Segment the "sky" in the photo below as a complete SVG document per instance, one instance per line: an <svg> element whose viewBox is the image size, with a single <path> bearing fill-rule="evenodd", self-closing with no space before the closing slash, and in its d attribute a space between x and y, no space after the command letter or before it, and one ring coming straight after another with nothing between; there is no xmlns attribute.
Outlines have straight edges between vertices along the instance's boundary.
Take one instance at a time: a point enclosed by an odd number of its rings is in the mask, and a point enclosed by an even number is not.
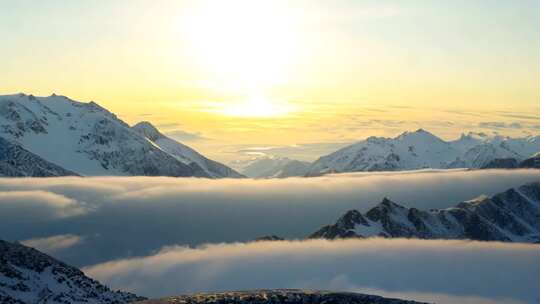
<svg viewBox="0 0 540 304"><path fill-rule="evenodd" d="M130 124L143 120L151 121L167 134L184 142L219 160L231 162L243 151L255 148L287 149L296 159L311 160L344 145L373 135L390 136L422 127L446 139L456 138L461 132L474 131L494 132L516 136L538 135L540 128L540 90L538 86L540 71L540 20L537 16L540 3L534 0L508 1L484 0L480 1L357 1L349 0L327 1L307 0L285 1L166 1L119 0L103 1L16 1L0 0L0 94L23 92L40 96L58 93L80 101L96 101Z"/></svg>

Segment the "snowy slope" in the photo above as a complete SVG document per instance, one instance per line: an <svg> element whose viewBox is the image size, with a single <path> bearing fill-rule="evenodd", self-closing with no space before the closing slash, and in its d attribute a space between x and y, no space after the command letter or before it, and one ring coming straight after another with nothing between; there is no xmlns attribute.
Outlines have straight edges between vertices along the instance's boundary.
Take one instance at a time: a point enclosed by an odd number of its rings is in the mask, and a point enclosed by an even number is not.
<svg viewBox="0 0 540 304"><path fill-rule="evenodd" d="M0 240L0 304L32 304L37 303L60 304L84 304L121 304L145 299L126 292L113 291L94 280L87 277L79 270L54 259L34 249L16 243L12 243Z"/></svg>
<svg viewBox="0 0 540 304"><path fill-rule="evenodd" d="M291 159L284 157L263 157L255 159L246 165L241 171L244 174L249 177L256 178L283 178L297 176L304 176L308 171L310 163Z"/></svg>
<svg viewBox="0 0 540 304"><path fill-rule="evenodd" d="M163 151L171 155L186 165L195 166L202 169L208 175L215 178L222 178L226 177L235 178L245 177L232 169L218 162L208 159L193 149L164 135L149 122L144 121L133 126L132 129L134 130L146 138Z"/></svg>
<svg viewBox="0 0 540 304"><path fill-rule="evenodd" d="M370 237L374 236L437 239L468 239L490 241L525 242L540 243L540 183L532 183L497 194L490 198L483 196L470 201L463 202L452 208L423 211L413 208L406 208L385 198L381 203L363 214L356 210L349 211L338 220L335 224L324 227L312 234L309 238L327 238Z"/></svg>
<svg viewBox="0 0 540 304"><path fill-rule="evenodd" d="M75 173L64 169L43 159L40 157L26 150L17 144L4 139L0 137L0 176L11 177L46 177L59 176L78 175Z"/></svg>
<svg viewBox="0 0 540 304"><path fill-rule="evenodd" d="M422 129L412 132L406 132L394 138L372 137L341 149L331 154L322 157L312 164L307 175L313 176L327 173L365 171L385 171L406 170L426 168L481 168L494 159L511 158L522 160L535 153L540 151L540 137L513 138L498 136L491 137L481 133L469 133L454 141L445 141Z"/></svg>
<svg viewBox="0 0 540 304"><path fill-rule="evenodd" d="M0 136L23 147L23 148L49 162L81 175L130 175L165 176L187 176L212 177L199 166L192 166L178 160L178 158L164 151L132 129L113 114L93 102L83 103L71 100L66 97L54 95L47 97L35 97L31 95L19 94L0 96Z"/></svg>

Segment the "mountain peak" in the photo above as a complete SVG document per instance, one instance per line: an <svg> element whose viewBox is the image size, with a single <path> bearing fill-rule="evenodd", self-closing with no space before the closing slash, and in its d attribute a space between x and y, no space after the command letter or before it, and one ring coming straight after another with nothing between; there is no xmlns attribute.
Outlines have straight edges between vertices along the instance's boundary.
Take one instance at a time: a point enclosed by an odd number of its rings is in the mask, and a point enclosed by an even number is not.
<svg viewBox="0 0 540 304"><path fill-rule="evenodd" d="M359 218L363 216L369 221L365 224L356 221L350 224L341 216L334 225L326 225L309 236L309 238L324 238L328 239L375 236L430 239L467 239L485 241L525 242L536 243L540 242L540 226L537 220L540 216L540 183L522 185L519 190L511 189L491 197L481 196L474 199L462 202L450 208L423 210L399 206L386 198L378 205L363 214L356 214ZM345 214L355 215L349 211Z"/></svg>
<svg viewBox="0 0 540 304"><path fill-rule="evenodd" d="M133 126L132 129L152 141L154 141L160 138L162 138L165 136L161 133L160 133L158 129L148 121L141 121Z"/></svg>
<svg viewBox="0 0 540 304"><path fill-rule="evenodd" d="M397 139L435 139L440 141L441 139L433 134L421 128L415 131L411 132L412 131L406 131L395 138Z"/></svg>
<svg viewBox="0 0 540 304"><path fill-rule="evenodd" d="M383 206L387 207L391 209L396 208L404 208L404 207L390 200L390 199L386 197L385 196L379 205L379 206Z"/></svg>

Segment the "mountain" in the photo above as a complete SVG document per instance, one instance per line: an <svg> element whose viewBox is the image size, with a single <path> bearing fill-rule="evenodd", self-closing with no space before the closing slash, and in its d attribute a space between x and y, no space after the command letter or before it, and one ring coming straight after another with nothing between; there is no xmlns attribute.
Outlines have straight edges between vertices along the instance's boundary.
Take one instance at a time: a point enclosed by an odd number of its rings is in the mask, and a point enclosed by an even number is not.
<svg viewBox="0 0 540 304"><path fill-rule="evenodd" d="M361 304L422 304L419 302L404 300L385 298L378 296L347 292L335 292L287 289L276 289L274 290L236 291L232 292L208 293L199 293L188 295L183 295L154 300L148 300L140 302L140 304L166 304L170 303L199 304L213 304L217 303L226 304L245 304L249 303L264 304L304 304L309 303L313 304L334 303Z"/></svg>
<svg viewBox="0 0 540 304"><path fill-rule="evenodd" d="M30 152L18 145L0 137L0 176L9 177L48 177L59 176L78 175L75 173L64 169L54 164L49 162Z"/></svg>
<svg viewBox="0 0 540 304"><path fill-rule="evenodd" d="M209 176L215 178L223 178L227 177L232 178L243 178L244 176L232 169L218 162L208 159L193 149L164 135L155 127L150 122L144 121L133 126L132 129L143 136L163 151L171 155L181 162L185 164L203 171Z"/></svg>
<svg viewBox="0 0 540 304"><path fill-rule="evenodd" d="M500 136L488 136L482 133L475 133L463 134L459 139L452 141L445 141L422 129L412 132L405 132L394 138L372 137L341 149L335 152L320 158L311 165L307 175L314 176L329 173L367 171L386 171L411 170L425 168L481 168L494 159L514 158L520 161L539 151L540 151L540 137L511 138Z"/></svg>
<svg viewBox="0 0 540 304"><path fill-rule="evenodd" d="M123 175L212 177L202 167L185 164L175 156L164 151L110 112L93 102L82 103L54 94L48 97L35 97L31 95L17 94L0 96L0 136L48 162L74 173L85 176L100 175Z"/></svg>
<svg viewBox="0 0 540 304"><path fill-rule="evenodd" d="M498 158L492 160L482 167L482 169L501 168L507 169L524 168L533 168L540 169L540 152L520 162L514 158L504 158L500 159Z"/></svg>
<svg viewBox="0 0 540 304"><path fill-rule="evenodd" d="M310 163L291 159L284 157L261 157L253 160L243 167L244 168L240 171L247 176L253 178L282 178L298 176L304 176L308 171Z"/></svg>
<svg viewBox="0 0 540 304"><path fill-rule="evenodd" d="M491 160L482 166L481 169L514 169L519 167L519 162L514 158L498 158Z"/></svg>
<svg viewBox="0 0 540 304"><path fill-rule="evenodd" d="M7 304L31 304L36 303L63 304L67 303L74 304L103 304L110 303L119 304L142 300L143 298L127 292L114 291L94 280L87 277L78 269L65 264L32 248L16 243L12 243L0 240L0 303Z"/></svg>
<svg viewBox="0 0 540 304"><path fill-rule="evenodd" d="M370 237L375 236L432 239L467 239L487 241L522 242L540 243L540 182L528 184L497 194L490 198L485 196L460 203L453 208L422 211L415 208L407 208L391 201L386 198L378 205L363 214L356 210L347 211L335 224L324 227L309 236L309 238L324 238L328 239L358 237Z"/></svg>
<svg viewBox="0 0 540 304"><path fill-rule="evenodd" d="M519 167L524 168L536 168L540 169L540 152L538 153L537 153L531 157L523 161L519 164Z"/></svg>

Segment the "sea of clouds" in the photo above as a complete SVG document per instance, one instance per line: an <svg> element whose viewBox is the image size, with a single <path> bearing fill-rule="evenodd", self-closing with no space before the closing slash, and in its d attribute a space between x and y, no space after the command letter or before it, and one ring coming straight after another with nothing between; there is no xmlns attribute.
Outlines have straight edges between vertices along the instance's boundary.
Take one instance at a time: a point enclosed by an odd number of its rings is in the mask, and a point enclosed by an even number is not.
<svg viewBox="0 0 540 304"><path fill-rule="evenodd" d="M279 288L300 288L345 291L354 291L441 304L495 304L539 303L538 278L540 274L540 245L454 240L428 240L380 239L329 241L325 240L236 243L204 245L194 248L178 246L166 247L149 256L113 261L82 269L89 275L115 288L131 290L146 296L154 297L202 291L216 291Z"/></svg>
<svg viewBox="0 0 540 304"><path fill-rule="evenodd" d="M195 291L240 290L259 288L303 288L356 291L440 303L540 303L540 290L536 287L540 274L540 245L489 243L463 241L389 240L380 239L331 241L323 240L268 242L250 242L257 237L274 234L291 239L301 239L324 225L332 223L348 209L367 210L387 197L403 205L425 209L449 207L482 194L491 195L529 182L540 181L540 170L427 170L406 172L341 174L312 178L294 178L279 180L214 180L190 178L144 177L116 177L8 178L0 179L0 238L15 241L37 248L73 265L83 267L86 273L115 288L127 289L142 295L154 297Z"/></svg>
<svg viewBox="0 0 540 304"><path fill-rule="evenodd" d="M12 241L22 241L76 266L87 266L116 259L150 255L165 246L182 245L196 246L204 243L245 242L264 235L275 234L289 239L302 238L327 224L335 222L337 218L349 209L365 210L377 204L386 196L401 204L424 209L449 207L482 194L490 195L531 181L540 181L540 170L499 170L465 171L453 170L449 171L423 171L369 174L358 173L310 178L294 178L279 180L214 180L190 178L144 177L81 177L0 179L0 238Z"/></svg>

